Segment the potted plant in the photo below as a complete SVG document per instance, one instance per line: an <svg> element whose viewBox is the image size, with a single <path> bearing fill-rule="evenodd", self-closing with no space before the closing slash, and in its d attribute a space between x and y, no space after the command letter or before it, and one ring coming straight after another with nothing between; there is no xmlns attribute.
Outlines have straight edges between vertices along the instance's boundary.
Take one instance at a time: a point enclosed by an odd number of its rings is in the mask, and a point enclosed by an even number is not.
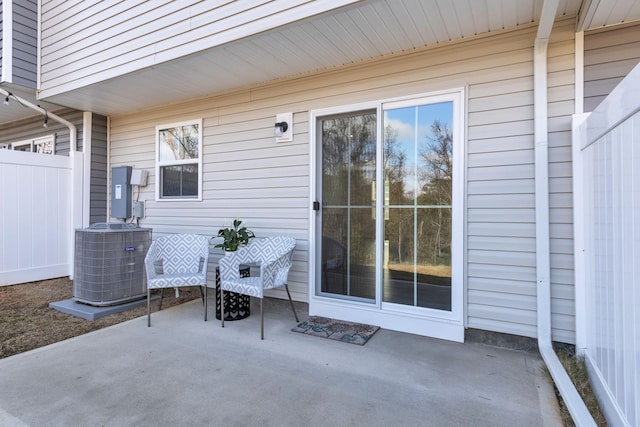
<svg viewBox="0 0 640 427"><path fill-rule="evenodd" d="M214 247L223 249L225 251L234 252L241 246L248 244L250 239L255 237L254 233L242 225L242 221L236 217L233 222L233 227L223 228L218 231L217 237L223 237L223 242L215 245Z"/></svg>

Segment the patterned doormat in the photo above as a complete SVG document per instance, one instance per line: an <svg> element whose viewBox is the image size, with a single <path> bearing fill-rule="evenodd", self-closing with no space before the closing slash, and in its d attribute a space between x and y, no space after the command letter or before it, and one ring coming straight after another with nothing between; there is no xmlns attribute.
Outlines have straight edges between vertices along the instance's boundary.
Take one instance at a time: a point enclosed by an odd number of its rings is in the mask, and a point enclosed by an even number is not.
<svg viewBox="0 0 640 427"><path fill-rule="evenodd" d="M298 324L292 331L320 337L359 345L363 345L378 331L379 327L375 326L338 320L316 316L310 316L307 320Z"/></svg>

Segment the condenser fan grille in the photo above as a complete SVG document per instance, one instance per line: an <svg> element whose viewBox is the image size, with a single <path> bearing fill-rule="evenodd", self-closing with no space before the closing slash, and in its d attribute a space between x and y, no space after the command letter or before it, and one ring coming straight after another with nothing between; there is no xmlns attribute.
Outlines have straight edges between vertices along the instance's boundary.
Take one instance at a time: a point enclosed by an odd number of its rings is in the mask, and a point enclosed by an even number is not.
<svg viewBox="0 0 640 427"><path fill-rule="evenodd" d="M144 258L151 243L152 238L151 229L140 228L132 224L108 223L99 223L75 232L75 258L73 299L83 303L99 306L114 305L146 297L146 287L144 279Z"/></svg>

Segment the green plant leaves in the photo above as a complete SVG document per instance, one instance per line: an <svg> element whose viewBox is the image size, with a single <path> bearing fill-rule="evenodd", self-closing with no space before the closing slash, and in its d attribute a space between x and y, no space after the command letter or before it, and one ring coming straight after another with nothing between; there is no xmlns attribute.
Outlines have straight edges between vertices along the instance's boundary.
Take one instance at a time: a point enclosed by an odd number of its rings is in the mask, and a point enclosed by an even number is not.
<svg viewBox="0 0 640 427"><path fill-rule="evenodd" d="M241 226L242 222L241 219L234 219L232 228L223 228L218 231L218 237L223 237L223 242L215 245L214 247L224 249L222 250L232 252L237 250L241 246L248 244L249 240L255 237L254 233L243 226Z"/></svg>

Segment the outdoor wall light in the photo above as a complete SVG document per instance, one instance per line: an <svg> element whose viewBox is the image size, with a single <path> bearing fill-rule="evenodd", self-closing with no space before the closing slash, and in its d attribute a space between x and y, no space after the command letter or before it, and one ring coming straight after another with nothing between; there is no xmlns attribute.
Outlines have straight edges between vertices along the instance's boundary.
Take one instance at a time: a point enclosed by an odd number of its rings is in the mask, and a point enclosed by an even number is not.
<svg viewBox="0 0 640 427"><path fill-rule="evenodd" d="M281 121L283 122L279 122L275 123L275 136L279 138L283 136L284 134L288 129L288 123L285 121Z"/></svg>
<svg viewBox="0 0 640 427"><path fill-rule="evenodd" d="M289 142L293 141L293 113L289 112L290 113L280 113L276 115L275 127L274 128L275 132L275 136L276 142Z"/></svg>

